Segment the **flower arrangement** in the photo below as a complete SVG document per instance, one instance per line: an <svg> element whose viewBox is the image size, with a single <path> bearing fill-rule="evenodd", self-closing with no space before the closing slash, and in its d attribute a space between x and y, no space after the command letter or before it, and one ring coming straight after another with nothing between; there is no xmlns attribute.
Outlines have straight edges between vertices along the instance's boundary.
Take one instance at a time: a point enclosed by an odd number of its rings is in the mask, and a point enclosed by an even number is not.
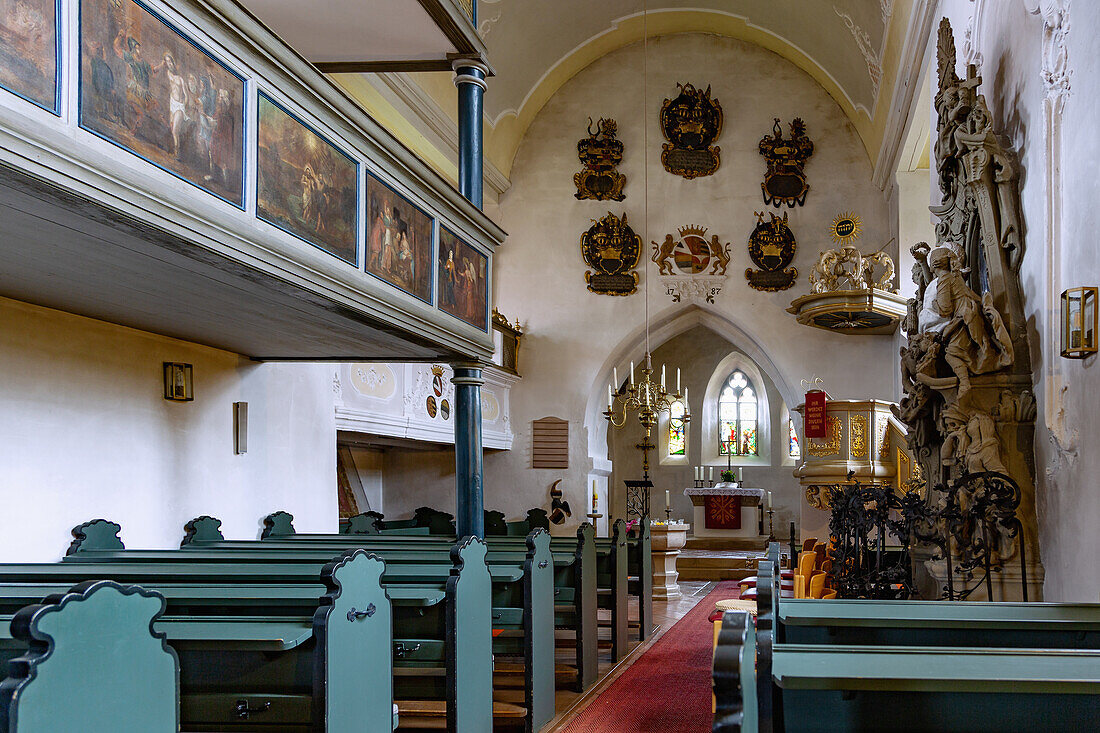
<svg viewBox="0 0 1100 733"><path fill-rule="evenodd" d="M731 483L735 481L735 475L734 471L730 469L725 470L721 471L720 476L721 480L727 483Z"/></svg>

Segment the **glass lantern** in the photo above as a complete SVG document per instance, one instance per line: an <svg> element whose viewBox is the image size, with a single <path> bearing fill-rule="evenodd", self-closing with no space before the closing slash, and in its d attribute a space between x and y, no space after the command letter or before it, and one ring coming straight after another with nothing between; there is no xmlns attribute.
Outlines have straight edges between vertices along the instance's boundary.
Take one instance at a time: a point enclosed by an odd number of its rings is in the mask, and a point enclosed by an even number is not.
<svg viewBox="0 0 1100 733"><path fill-rule="evenodd" d="M1097 352L1098 311L1097 306L1098 289L1094 287L1069 288L1061 294L1061 356L1065 358L1084 358Z"/></svg>

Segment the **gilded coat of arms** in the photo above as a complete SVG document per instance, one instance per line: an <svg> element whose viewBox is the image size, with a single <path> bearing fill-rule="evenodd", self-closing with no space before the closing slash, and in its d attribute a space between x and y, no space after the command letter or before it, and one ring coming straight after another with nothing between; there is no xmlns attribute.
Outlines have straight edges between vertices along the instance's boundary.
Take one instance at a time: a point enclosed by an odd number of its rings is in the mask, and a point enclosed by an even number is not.
<svg viewBox="0 0 1100 733"><path fill-rule="evenodd" d="M575 195L577 199L607 200L622 201L625 197L623 191L626 181L626 176L616 171L616 167L623 159L624 144L616 138L617 124L615 120L601 118L596 124L597 129L592 131L593 120L588 118L588 137L577 142L578 156L585 169L575 174L573 180L578 189Z"/></svg>
<svg viewBox="0 0 1100 733"><path fill-rule="evenodd" d="M784 213L782 219L771 213L769 222L764 220L765 212L754 212L759 220L749 239L748 251L751 260L760 270L746 269L745 274L750 286L758 290L773 292L787 289L793 286L797 278L797 269L788 267L794 258L796 250L796 240L788 225L788 215Z"/></svg>
<svg viewBox="0 0 1100 733"><path fill-rule="evenodd" d="M593 224L581 237L580 243L582 255L585 261L594 271L584 273L588 290L595 293L614 295L628 295L636 292L639 276L634 270L640 258L642 243L641 238L629 227L625 212L621 219L609 212L606 216L598 220L593 220Z"/></svg>
<svg viewBox="0 0 1100 733"><path fill-rule="evenodd" d="M806 135L804 122L798 117L790 123L791 138L784 139L779 118L774 118L773 135L764 135L759 144L759 152L767 160L767 172L761 185L765 204L780 208L785 204L791 208L804 205L809 188L804 172L804 165L814 152L814 144Z"/></svg>
<svg viewBox="0 0 1100 733"><path fill-rule="evenodd" d="M666 235L663 243L652 242L653 248L652 260L658 267L658 273L674 303L686 299L701 299L714 304L714 298L721 292L730 258L730 244L722 244L718 236L714 234L708 241L706 237L707 227L687 226L678 229L679 239L670 234Z"/></svg>
<svg viewBox="0 0 1100 733"><path fill-rule="evenodd" d="M721 135L723 120L722 108L717 98L712 98L710 85L703 91L697 90L692 84L678 84L681 93L675 98L665 100L660 112L660 126L668 142L664 144L661 159L663 165L669 172L690 179L714 174L720 164L720 148L711 144Z"/></svg>

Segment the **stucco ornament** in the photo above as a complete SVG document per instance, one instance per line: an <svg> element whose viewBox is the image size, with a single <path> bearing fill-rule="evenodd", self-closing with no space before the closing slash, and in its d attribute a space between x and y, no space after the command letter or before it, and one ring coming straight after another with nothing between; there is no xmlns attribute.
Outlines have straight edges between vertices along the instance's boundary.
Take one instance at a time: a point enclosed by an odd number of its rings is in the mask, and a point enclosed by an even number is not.
<svg viewBox="0 0 1100 733"><path fill-rule="evenodd" d="M674 302L689 301L714 303L726 280L726 273L730 258L730 244L721 242L717 235L712 235L708 241L706 227L691 225L677 229L678 238L671 234L667 235L662 243L652 242L653 251L651 259L657 265L660 281Z"/></svg>
<svg viewBox="0 0 1100 733"><path fill-rule="evenodd" d="M935 501L939 487L953 486L971 474L992 471L1019 486L1022 498L1017 514L1023 525L1028 562L1039 563L1034 509L1032 375L1019 272L1024 243L1019 222L1017 166L1014 153L995 132L993 117L979 88L982 80L972 64L963 79L957 74L955 41L948 19L940 24L937 68L935 164L942 200L930 209L937 219L935 246L922 242L912 245L916 297L910 300L904 326L909 340L901 353L902 384L905 395L894 414L908 426L908 447L919 463ZM1028 577L1041 577L1041 569L1031 569Z"/></svg>
<svg viewBox="0 0 1100 733"><path fill-rule="evenodd" d="M1069 66L1067 42L1070 28L1069 13L1069 0L1024 0L1025 9L1031 14L1040 16L1044 23L1042 52L1043 63L1041 72L1048 97L1052 99L1063 98L1070 93L1072 72Z"/></svg>
<svg viewBox="0 0 1100 733"><path fill-rule="evenodd" d="M876 289L894 292L895 266L893 260L884 252L876 252L865 256L855 247L847 246L823 251L808 277L812 293L822 293L846 290ZM880 275L876 276L876 266L883 268Z"/></svg>

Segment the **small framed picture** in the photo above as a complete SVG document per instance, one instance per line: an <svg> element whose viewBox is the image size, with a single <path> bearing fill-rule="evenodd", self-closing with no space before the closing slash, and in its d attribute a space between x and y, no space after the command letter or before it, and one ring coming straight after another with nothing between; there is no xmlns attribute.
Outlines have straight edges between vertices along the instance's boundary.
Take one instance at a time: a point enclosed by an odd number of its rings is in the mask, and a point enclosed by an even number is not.
<svg viewBox="0 0 1100 733"><path fill-rule="evenodd" d="M171 362L164 362L164 398L173 401L190 401L194 400L193 389L193 369L192 364Z"/></svg>

